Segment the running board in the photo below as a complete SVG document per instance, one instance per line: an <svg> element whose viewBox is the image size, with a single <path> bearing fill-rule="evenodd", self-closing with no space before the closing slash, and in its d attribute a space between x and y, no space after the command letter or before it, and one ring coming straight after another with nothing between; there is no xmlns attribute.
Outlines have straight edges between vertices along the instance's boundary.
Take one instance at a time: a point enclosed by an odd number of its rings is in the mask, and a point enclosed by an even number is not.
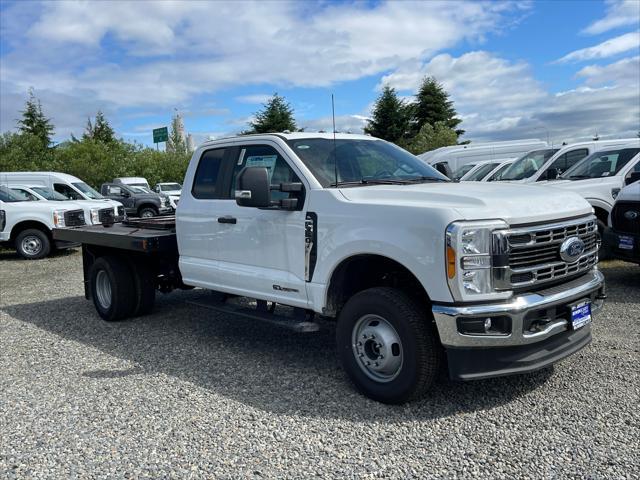
<svg viewBox="0 0 640 480"><path fill-rule="evenodd" d="M221 302L218 298L213 297L208 299L188 300L187 303L221 312L261 321L276 326L294 331L300 333L308 333L320 331L320 326L317 322L306 321L306 313L304 309L298 308L293 309L295 315L291 316L280 315L272 313L266 308L266 301L257 300L257 308L254 309Z"/></svg>

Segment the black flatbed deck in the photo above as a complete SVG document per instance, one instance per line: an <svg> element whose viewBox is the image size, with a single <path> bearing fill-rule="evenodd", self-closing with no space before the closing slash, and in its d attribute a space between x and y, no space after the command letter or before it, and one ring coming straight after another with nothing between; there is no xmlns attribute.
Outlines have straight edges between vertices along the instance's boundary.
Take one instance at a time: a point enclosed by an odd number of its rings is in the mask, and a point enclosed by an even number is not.
<svg viewBox="0 0 640 480"><path fill-rule="evenodd" d="M106 247L143 253L177 254L177 243L175 229L175 216L166 216L164 217L140 218L126 220L121 223L115 223L110 226L98 225L88 225L76 227L53 229L53 239L94 246Z"/></svg>

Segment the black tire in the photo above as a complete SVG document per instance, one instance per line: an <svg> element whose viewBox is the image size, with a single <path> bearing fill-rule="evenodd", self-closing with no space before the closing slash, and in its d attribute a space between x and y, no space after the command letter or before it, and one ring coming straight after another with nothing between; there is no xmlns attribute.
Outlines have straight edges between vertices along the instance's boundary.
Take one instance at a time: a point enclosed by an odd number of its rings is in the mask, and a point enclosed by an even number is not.
<svg viewBox="0 0 640 480"><path fill-rule="evenodd" d="M141 218L147 218L154 217L158 215L158 211L155 208L151 207L141 207L138 212L138 216Z"/></svg>
<svg viewBox="0 0 640 480"><path fill-rule="evenodd" d="M150 313L153 309L155 301L156 287L156 276L153 270L147 263L142 260L131 260L130 266L135 287L135 304L132 315L135 316L141 316Z"/></svg>
<svg viewBox="0 0 640 480"><path fill-rule="evenodd" d="M394 288L378 287L360 292L352 297L346 304L339 315L336 332L337 348L341 362L347 374L358 390L370 398L387 404L399 404L420 397L429 389L439 372L442 355L441 347L430 314L427 310L403 292ZM395 376L382 380L371 378L370 373L364 373L369 369L363 365L367 357L359 357L366 348L357 347L353 337L365 318L372 315L378 316L393 327L400 341L400 346L395 348L393 355L401 355L401 364ZM360 353L356 353L357 348L361 348Z"/></svg>
<svg viewBox="0 0 640 480"><path fill-rule="evenodd" d="M135 285L131 271L126 261L116 256L105 256L97 259L93 264L90 270L90 289L93 302L98 313L105 321L118 321L131 316L136 305ZM108 293L105 288L97 285L98 281L108 283ZM106 301L100 297L107 297L109 301Z"/></svg>
<svg viewBox="0 0 640 480"><path fill-rule="evenodd" d="M41 230L37 229L26 229L18 234L15 240L15 247L18 253L22 258L30 260L40 259L46 257L51 251L51 242L49 236Z"/></svg>
<svg viewBox="0 0 640 480"><path fill-rule="evenodd" d="M599 261L611 259L611 253L609 248L602 240L601 246L598 252L598 257ZM598 234L599 233L601 240L604 238L604 233L606 226L604 222L599 219L597 221Z"/></svg>

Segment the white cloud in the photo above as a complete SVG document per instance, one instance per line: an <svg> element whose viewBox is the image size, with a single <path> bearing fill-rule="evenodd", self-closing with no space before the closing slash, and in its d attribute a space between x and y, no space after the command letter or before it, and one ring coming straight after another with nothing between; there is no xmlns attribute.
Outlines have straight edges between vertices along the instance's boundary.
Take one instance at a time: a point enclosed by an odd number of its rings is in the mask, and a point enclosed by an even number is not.
<svg viewBox="0 0 640 480"><path fill-rule="evenodd" d="M607 12L605 17L594 22L584 29L583 33L595 35L617 28L632 25L637 26L640 22L640 2L637 0L607 0Z"/></svg>
<svg viewBox="0 0 640 480"><path fill-rule="evenodd" d="M640 51L640 31L623 34L605 41L597 45L577 50L572 52L557 60L558 63L583 61L588 60L604 58L612 56L632 50Z"/></svg>
<svg viewBox="0 0 640 480"><path fill-rule="evenodd" d="M253 104L264 104L273 96L270 94L252 94L250 95L245 95L236 97L235 100L242 103Z"/></svg>
<svg viewBox="0 0 640 480"><path fill-rule="evenodd" d="M608 84L627 85L632 88L636 86L636 92L640 98L639 78L640 74L640 55L633 57L625 58L614 63L602 66L600 65L590 65L583 68L577 72L576 77L583 78L587 85L603 85Z"/></svg>

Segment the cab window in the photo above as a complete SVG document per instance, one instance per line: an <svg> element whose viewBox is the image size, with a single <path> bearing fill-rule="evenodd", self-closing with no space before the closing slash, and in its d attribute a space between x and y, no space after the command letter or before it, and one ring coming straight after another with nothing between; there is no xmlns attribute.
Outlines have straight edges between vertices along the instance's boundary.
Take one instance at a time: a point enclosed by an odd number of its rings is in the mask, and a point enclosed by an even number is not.
<svg viewBox="0 0 640 480"><path fill-rule="evenodd" d="M267 168L271 186L278 186L282 183L289 183L300 182L300 179L282 156L278 152L274 147L266 145L251 145L240 148L235 163L232 175L229 194L229 198L235 198L235 191L237 188L237 178L240 172L246 167L258 166ZM271 190L271 199L278 200L292 198L298 198L299 193L293 192L282 192L275 190Z"/></svg>
<svg viewBox="0 0 640 480"><path fill-rule="evenodd" d="M553 163L550 168L555 168L559 174L563 173L574 165L579 161L584 158L588 155L588 149L579 149L577 150L569 151L557 158Z"/></svg>
<svg viewBox="0 0 640 480"><path fill-rule="evenodd" d="M115 196L122 196L123 194L123 190L120 186L112 185L106 185L105 187L105 191L106 195Z"/></svg>
<svg viewBox="0 0 640 480"><path fill-rule="evenodd" d="M222 191L220 185L222 177L221 172L223 162L227 149L222 148L205 151L201 157L195 175L192 190L193 198L202 199L216 199L223 198Z"/></svg>
<svg viewBox="0 0 640 480"><path fill-rule="evenodd" d="M54 183L54 190L59 193L63 195L69 199L76 200L81 200L84 198L72 188L66 184Z"/></svg>

